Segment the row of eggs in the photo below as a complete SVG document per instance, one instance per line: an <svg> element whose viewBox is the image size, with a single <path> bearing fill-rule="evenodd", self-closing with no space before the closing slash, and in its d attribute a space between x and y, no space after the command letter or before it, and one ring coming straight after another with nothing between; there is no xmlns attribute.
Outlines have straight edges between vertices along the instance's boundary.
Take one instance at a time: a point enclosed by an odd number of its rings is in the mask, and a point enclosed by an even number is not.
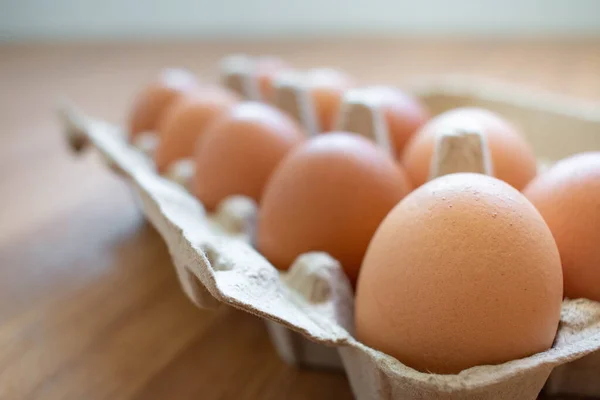
<svg viewBox="0 0 600 400"><path fill-rule="evenodd" d="M600 153L585 153L563 160L543 174L537 175L535 154L513 124L486 109L459 108L432 118L423 103L390 86L362 88L382 109L392 151L360 135L336 130L346 96L355 84L349 76L335 69L302 71L302 84L310 97L322 134L310 137L292 116L277 108L277 78L293 70L278 58L253 59L253 71L263 102L241 101L237 94L221 86L200 85L189 72L169 69L139 95L130 114L129 131L131 142L145 132L157 132L159 141L153 158L161 174L178 160L191 157L196 165L191 190L209 210L231 195L247 195L259 204L255 247L278 268L287 269L298 255L311 251L325 251L340 261L356 290L356 335L362 342L393 356L417 370L451 374L476 365L495 364L543 351L552 346L558 325L563 294L572 298L583 297L600 300ZM429 181L438 132L476 126L486 140L495 178L477 174L450 174Z"/></svg>

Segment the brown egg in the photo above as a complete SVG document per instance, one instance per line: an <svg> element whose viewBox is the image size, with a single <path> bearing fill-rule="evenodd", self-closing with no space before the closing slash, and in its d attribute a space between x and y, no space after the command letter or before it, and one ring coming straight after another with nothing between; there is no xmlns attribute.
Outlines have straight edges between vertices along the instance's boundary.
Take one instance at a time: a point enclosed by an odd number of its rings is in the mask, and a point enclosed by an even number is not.
<svg viewBox="0 0 600 400"><path fill-rule="evenodd" d="M541 174L528 185L523 192L537 208L550 228L558 245L563 268L565 295L570 298L586 298L600 302L600 152L590 152L575 155L560 161L546 172Z"/></svg>
<svg viewBox="0 0 600 400"><path fill-rule="evenodd" d="M208 209L213 209L225 198L232 195L244 195L258 201L268 178L284 156L293 148L304 140L304 135L299 126L289 117L275 108L265 104L254 102L244 102L236 105L213 125L198 144L195 152L196 170L192 185L194 193Z"/></svg>
<svg viewBox="0 0 600 400"><path fill-rule="evenodd" d="M279 269L287 269L299 254L312 251L325 251L341 262L351 281L355 281L365 252L372 235L389 210L410 191L410 186L403 170L385 151L366 138L355 134L336 132L325 135L315 136L288 156L275 171L265 190L258 218L257 245L259 251Z"/></svg>
<svg viewBox="0 0 600 400"><path fill-rule="evenodd" d="M430 119L430 115L425 105L415 98L400 90L391 87L381 86L372 86L364 89L367 96L372 97L374 101L382 107L388 127L388 132L396 156L400 157L405 146L409 139Z"/></svg>
<svg viewBox="0 0 600 400"><path fill-rule="evenodd" d="M157 81L145 88L137 97L129 116L128 129L130 140L141 133L155 131L158 127L158 122L169 107L175 101L183 94L191 90L196 89L197 85L196 79L190 72L180 69L167 69L162 72Z"/></svg>
<svg viewBox="0 0 600 400"><path fill-rule="evenodd" d="M389 213L375 234L366 254L358 282L355 307L356 337L367 345L391 355L406 365L423 372L453 374L477 365L497 364L531 355L551 348L558 327L562 298L562 276L558 251L551 232L536 209L521 193L502 181L482 174L461 173L447 175L431 181L412 192Z"/></svg>
<svg viewBox="0 0 600 400"><path fill-rule="evenodd" d="M491 156L493 175L521 191L529 181L536 176L536 160L532 150L525 140L510 123L490 111L478 108L458 108L439 115L431 120L409 141L404 150L401 160L406 169L413 184L419 186L426 182L429 175L435 140L435 136L438 132L450 129L476 127L486 136Z"/></svg>
<svg viewBox="0 0 600 400"><path fill-rule="evenodd" d="M160 139L154 157L158 172L164 173L171 163L180 159L192 157L197 140L203 135L212 123L230 109L238 100L234 93L223 88L212 87L204 87L179 98L166 113L160 122L158 128Z"/></svg>
<svg viewBox="0 0 600 400"><path fill-rule="evenodd" d="M276 57L261 57L256 60L256 65L255 65L258 82L262 100L272 104L275 96L275 89L273 83L275 76L281 72L290 68L284 61Z"/></svg>
<svg viewBox="0 0 600 400"><path fill-rule="evenodd" d="M351 87L353 83L352 78L340 71L334 69L324 68L309 70L307 76L307 83L314 105L321 132L325 132L333 130L338 116L344 91Z"/></svg>

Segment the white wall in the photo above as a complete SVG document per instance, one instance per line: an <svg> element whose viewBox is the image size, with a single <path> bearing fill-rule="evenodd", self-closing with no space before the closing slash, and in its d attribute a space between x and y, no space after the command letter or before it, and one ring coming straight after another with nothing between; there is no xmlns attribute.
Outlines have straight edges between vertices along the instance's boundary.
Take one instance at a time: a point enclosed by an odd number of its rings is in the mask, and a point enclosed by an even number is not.
<svg viewBox="0 0 600 400"><path fill-rule="evenodd" d="M0 0L0 40L45 39L87 39L175 37L257 37L275 34L279 37L316 35L407 34L556 35L600 35L600 0L345 0L121 0Z"/></svg>

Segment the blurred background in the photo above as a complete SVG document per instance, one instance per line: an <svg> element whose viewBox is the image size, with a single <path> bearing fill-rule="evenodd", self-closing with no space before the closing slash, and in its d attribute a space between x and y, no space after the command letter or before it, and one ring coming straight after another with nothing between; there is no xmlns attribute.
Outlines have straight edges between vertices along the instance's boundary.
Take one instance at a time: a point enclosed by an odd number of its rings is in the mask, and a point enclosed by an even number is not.
<svg viewBox="0 0 600 400"><path fill-rule="evenodd" d="M400 85L423 76L457 74L472 79L491 80L589 101L600 102L600 0L300 0L0 0L0 290L0 399L256 399L350 398L350 389L344 375L297 370L284 364L275 353L261 321L231 309L211 312L197 310L181 292L165 243L144 219L125 182L107 169L94 153L77 158L69 152L55 114L57 99L65 95L90 115L122 123L138 90L156 78L162 67L187 67L206 83L216 79L219 59L230 53L278 55L297 68L328 66L342 69L361 82Z"/></svg>
<svg viewBox="0 0 600 400"><path fill-rule="evenodd" d="M155 1L133 0L1 0L0 28L3 39L14 41L26 40L137 39L247 39L268 38L299 38L328 36L397 35L417 35L532 36L575 36L600 34L600 2L593 0L508 0L504 1L440 0L403 1L393 0L358 0L342 2L335 0L280 1L274 0L161 0Z"/></svg>
<svg viewBox="0 0 600 400"><path fill-rule="evenodd" d="M47 90L31 100L47 108L52 100L43 93L64 92L103 117L120 121L137 88L154 78L160 69L166 66L186 67L206 81L215 79L218 59L231 52L278 55L300 68L326 66L342 68L361 81L398 84L422 75L459 74L493 79L584 98L595 98L600 88L587 78L600 70L600 51L597 44L600 36L600 2L593 0L452 0L357 0L342 2L335 0L278 1L274 0L155 0L0 0L0 66L11 84Z"/></svg>

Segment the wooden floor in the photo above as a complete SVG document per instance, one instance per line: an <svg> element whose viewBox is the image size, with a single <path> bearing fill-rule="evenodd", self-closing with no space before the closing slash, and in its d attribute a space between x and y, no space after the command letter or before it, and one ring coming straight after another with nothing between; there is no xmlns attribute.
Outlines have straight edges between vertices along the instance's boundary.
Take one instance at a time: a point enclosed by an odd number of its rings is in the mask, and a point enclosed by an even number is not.
<svg viewBox="0 0 600 400"><path fill-rule="evenodd" d="M339 66L365 82L401 83L423 74L456 73L491 78L590 100L600 100L600 41L489 42L390 40L337 40L318 43L229 43L130 45L52 45L0 46L0 399L92 399L324 399L352 397L344 375L295 370L278 359L269 342L263 324L255 318L226 308L215 314L195 309L181 293L165 247L158 235L144 220L125 183L107 171L93 154L78 158L71 155L61 137L52 109L58 96L66 95L91 114L120 122L137 88L154 77L162 66L185 66L207 81L215 78L217 60L227 52L277 53L298 66Z"/></svg>

